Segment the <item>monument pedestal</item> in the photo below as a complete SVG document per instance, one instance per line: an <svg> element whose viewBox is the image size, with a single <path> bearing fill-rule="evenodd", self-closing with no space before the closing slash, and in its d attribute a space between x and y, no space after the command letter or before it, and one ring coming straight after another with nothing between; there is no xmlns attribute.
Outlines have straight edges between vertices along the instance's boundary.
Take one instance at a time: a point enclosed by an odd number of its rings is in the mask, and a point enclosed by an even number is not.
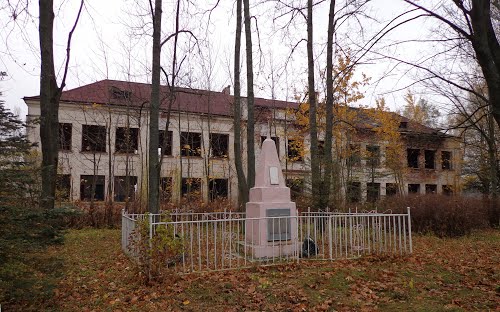
<svg viewBox="0 0 500 312"><path fill-rule="evenodd" d="M263 258L286 257L295 256L299 250L298 245L298 225L297 212L295 203L290 201L290 189L286 187L281 168L274 141L268 138L262 143L262 150L259 159L259 165L256 171L255 187L250 190L249 197L249 201L246 205L245 246L251 257L256 258Z"/></svg>

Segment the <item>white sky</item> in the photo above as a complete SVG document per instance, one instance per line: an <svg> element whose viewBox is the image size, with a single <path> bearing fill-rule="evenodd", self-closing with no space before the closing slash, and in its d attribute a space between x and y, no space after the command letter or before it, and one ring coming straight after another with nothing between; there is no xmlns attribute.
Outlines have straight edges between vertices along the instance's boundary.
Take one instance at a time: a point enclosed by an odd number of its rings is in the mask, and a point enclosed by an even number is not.
<svg viewBox="0 0 500 312"><path fill-rule="evenodd" d="M66 90L106 78L145 82L149 81L150 36L129 35L133 32L138 34L138 29L132 30L130 26L141 24L137 12L136 2L147 4L146 0L137 1L127 0L88 1L73 38L71 49L71 59ZM295 93L304 90L307 84L305 43L301 43L297 48L285 74L281 69L293 45L299 40L306 37L306 28L301 17L297 17L297 25L286 34L273 30L288 20L288 16L273 23L273 17L277 14L273 3L254 5L251 13L257 16L262 54L257 49L257 37L254 31L254 63L256 78L255 92L257 96L271 98L271 78L273 66L275 75L282 73L276 80L275 94L278 99L292 99ZM183 26L193 31L198 38L201 49L186 54L181 51L179 58L186 56L181 72L181 85L220 91L227 85L232 85L232 67L234 44L234 28L233 1L222 1L212 14L210 27L204 27L209 14L200 14L188 18L184 12L181 17ZM40 66L38 46L38 1L32 1L29 8L33 17L22 16L15 24L9 17L7 9L0 10L0 71L8 72L8 77L0 82L0 89L8 106L23 117L28 111L21 97L39 95L39 76ZM366 58L358 70L358 75L362 72L371 77L372 84L365 89L365 98L360 104L371 105L377 95L383 94L393 110L402 105L404 91L392 92L412 83L412 73L399 66L387 76L386 72L394 66L394 62ZM356 24L341 27L339 38L343 48L348 47L350 42L363 43L382 27L383 23L405 10L407 6L400 0L374 0L366 13L379 19L379 23L364 19L364 36L358 35ZM418 58L422 51L413 43L390 48L385 46L391 42L426 36L429 26L422 21L416 21L395 30L377 46L381 52L409 59ZM56 68L61 78L64 60L67 35L76 15L79 1L75 0L57 1L56 8L55 38ZM323 70L325 62L324 44L326 39L328 3L324 3L315 9L315 49L317 70ZM174 26L174 0L164 1L163 27L166 33ZM161 61L168 71L170 67L171 48L165 45ZM180 46L185 48L188 36L183 34ZM207 4L202 1L205 10L216 2L212 0ZM195 11L194 7L183 7L184 11ZM318 74L316 80L320 89L321 82ZM246 81L242 72L242 87Z"/></svg>

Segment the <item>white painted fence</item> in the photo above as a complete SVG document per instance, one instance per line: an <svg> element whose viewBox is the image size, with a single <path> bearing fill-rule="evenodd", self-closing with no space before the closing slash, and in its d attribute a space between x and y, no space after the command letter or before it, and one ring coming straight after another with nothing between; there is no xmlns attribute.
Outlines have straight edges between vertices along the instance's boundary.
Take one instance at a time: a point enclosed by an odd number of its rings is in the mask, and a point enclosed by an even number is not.
<svg viewBox="0 0 500 312"><path fill-rule="evenodd" d="M245 218L244 213L175 213L160 215L122 213L122 248L130 257L135 257L137 253L130 245L131 238L138 233L134 232L138 220L148 219L149 236L153 237L161 227L174 235L173 239L180 240L181 249L176 256L166 262L180 272L192 272L221 270L250 267L257 265L270 265L286 261L321 260L330 260L354 258L371 254L406 254L412 252L410 212L409 207L407 213L403 214L370 212L352 213L324 212L319 213L311 212L289 217ZM273 257L255 257L255 246L262 243L258 234L250 233L254 227L248 225L256 222L263 222L272 233L289 233L294 230L298 235L290 237L275 236L267 240L266 244L279 251Z"/></svg>

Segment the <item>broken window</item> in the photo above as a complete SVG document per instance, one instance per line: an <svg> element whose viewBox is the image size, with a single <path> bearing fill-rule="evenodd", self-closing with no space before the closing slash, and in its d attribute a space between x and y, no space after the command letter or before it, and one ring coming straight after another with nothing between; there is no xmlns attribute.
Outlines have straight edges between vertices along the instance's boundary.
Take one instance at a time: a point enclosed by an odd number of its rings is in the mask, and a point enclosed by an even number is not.
<svg viewBox="0 0 500 312"><path fill-rule="evenodd" d="M182 178L182 182L181 193L182 197L190 197L201 198L201 178Z"/></svg>
<svg viewBox="0 0 500 312"><path fill-rule="evenodd" d="M172 177L162 177L160 180L160 201L163 202L170 202L172 195L173 186L172 181Z"/></svg>
<svg viewBox="0 0 500 312"><path fill-rule="evenodd" d="M72 139L72 124L70 123L59 123L59 150L64 151L71 151Z"/></svg>
<svg viewBox="0 0 500 312"><path fill-rule="evenodd" d="M116 130L115 147L115 153L135 153L138 149L138 137L139 129L137 128L118 127Z"/></svg>
<svg viewBox="0 0 500 312"><path fill-rule="evenodd" d="M407 149L407 159L408 167L411 168L419 168L419 158L420 150L418 149Z"/></svg>
<svg viewBox="0 0 500 312"><path fill-rule="evenodd" d="M82 125L82 151L97 152L106 152L106 126L90 125Z"/></svg>
<svg viewBox="0 0 500 312"><path fill-rule="evenodd" d="M367 156L367 165L370 167L379 167L380 165L380 146L372 145L368 145L366 146Z"/></svg>
<svg viewBox="0 0 500 312"><path fill-rule="evenodd" d="M172 131L168 131L167 134L166 138L165 135L165 130L160 130L159 133L159 144L158 148L160 149L164 147L164 155L172 156Z"/></svg>
<svg viewBox="0 0 500 312"><path fill-rule="evenodd" d="M425 168L428 169L435 169L435 155L436 151L432 150L425 150L424 152L425 164Z"/></svg>
<svg viewBox="0 0 500 312"><path fill-rule="evenodd" d="M291 199L294 200L298 199L303 194L304 190L304 179L302 178L292 178L290 179L286 179L286 186L290 188Z"/></svg>
<svg viewBox="0 0 500 312"><path fill-rule="evenodd" d="M454 191L453 193L453 186L451 185L442 185L442 194L447 195L453 195Z"/></svg>
<svg viewBox="0 0 500 312"><path fill-rule="evenodd" d="M380 183L367 183L367 201L370 202L374 202L380 199Z"/></svg>
<svg viewBox="0 0 500 312"><path fill-rule="evenodd" d="M351 203L361 202L361 183L359 182L348 182L347 185L347 201Z"/></svg>
<svg viewBox="0 0 500 312"><path fill-rule="evenodd" d="M228 157L229 135L227 134L211 133L210 136L210 155L211 157L222 158L226 158Z"/></svg>
<svg viewBox="0 0 500 312"><path fill-rule="evenodd" d="M396 183L387 183L386 186L386 196L394 196L398 194L398 187Z"/></svg>
<svg viewBox="0 0 500 312"><path fill-rule="evenodd" d="M214 200L221 198L228 198L228 179L210 179L209 184L209 200L213 201Z"/></svg>
<svg viewBox="0 0 500 312"><path fill-rule="evenodd" d="M181 150L181 155L184 156L193 156L200 157L201 155L201 142L202 138L200 133L188 132L181 132L180 144Z"/></svg>
<svg viewBox="0 0 500 312"><path fill-rule="evenodd" d="M137 176L116 176L114 179L114 201L120 202L131 201L135 199L135 194L137 187Z"/></svg>
<svg viewBox="0 0 500 312"><path fill-rule="evenodd" d="M349 147L348 159L347 160L350 167L356 166L360 166L361 164L360 145L358 144L350 144Z"/></svg>
<svg viewBox="0 0 500 312"><path fill-rule="evenodd" d="M289 139L287 143L287 152L288 160L293 161L291 162L298 161L303 161L303 141L291 139Z"/></svg>
<svg viewBox="0 0 500 312"><path fill-rule="evenodd" d="M275 143L275 144L277 151L279 157L280 154L280 148L279 141L279 137L271 137L271 138ZM261 147L263 142L267 137L265 136L261 136Z"/></svg>
<svg viewBox="0 0 500 312"><path fill-rule="evenodd" d="M442 169L445 170L451 170L452 168L452 153L449 151L442 151L441 153L442 165Z"/></svg>
<svg viewBox="0 0 500 312"><path fill-rule="evenodd" d="M435 184L426 184L425 187L425 193L428 194L436 194L437 192L437 185Z"/></svg>
<svg viewBox="0 0 500 312"><path fill-rule="evenodd" d="M80 199L83 201L90 201L92 198L97 201L103 201L105 197L105 175L82 175L80 181Z"/></svg>
<svg viewBox="0 0 500 312"><path fill-rule="evenodd" d="M320 156L324 156L325 150L324 152L325 145L325 141L321 140L318 140L318 155Z"/></svg>
<svg viewBox="0 0 500 312"><path fill-rule="evenodd" d="M420 184L408 184L408 193L411 194L419 194L420 192Z"/></svg>
<svg viewBox="0 0 500 312"><path fill-rule="evenodd" d="M57 175L56 186L56 196L57 200L62 201L68 201L70 200L71 188L71 175L63 174L59 174Z"/></svg>

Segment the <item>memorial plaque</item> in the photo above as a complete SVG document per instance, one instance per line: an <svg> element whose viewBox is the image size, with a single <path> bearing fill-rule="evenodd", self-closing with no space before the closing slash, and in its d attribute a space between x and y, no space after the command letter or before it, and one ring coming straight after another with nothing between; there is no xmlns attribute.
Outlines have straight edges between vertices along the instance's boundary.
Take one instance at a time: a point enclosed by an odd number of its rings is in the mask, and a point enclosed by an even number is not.
<svg viewBox="0 0 500 312"><path fill-rule="evenodd" d="M290 209L288 208L276 208L272 209L267 209L266 214L267 217L283 217L279 218L268 219L268 242L277 241L285 241L291 239L291 230Z"/></svg>
<svg viewBox="0 0 500 312"><path fill-rule="evenodd" d="M279 185L279 178L278 167L271 167L269 168L270 180L270 184L273 185Z"/></svg>

